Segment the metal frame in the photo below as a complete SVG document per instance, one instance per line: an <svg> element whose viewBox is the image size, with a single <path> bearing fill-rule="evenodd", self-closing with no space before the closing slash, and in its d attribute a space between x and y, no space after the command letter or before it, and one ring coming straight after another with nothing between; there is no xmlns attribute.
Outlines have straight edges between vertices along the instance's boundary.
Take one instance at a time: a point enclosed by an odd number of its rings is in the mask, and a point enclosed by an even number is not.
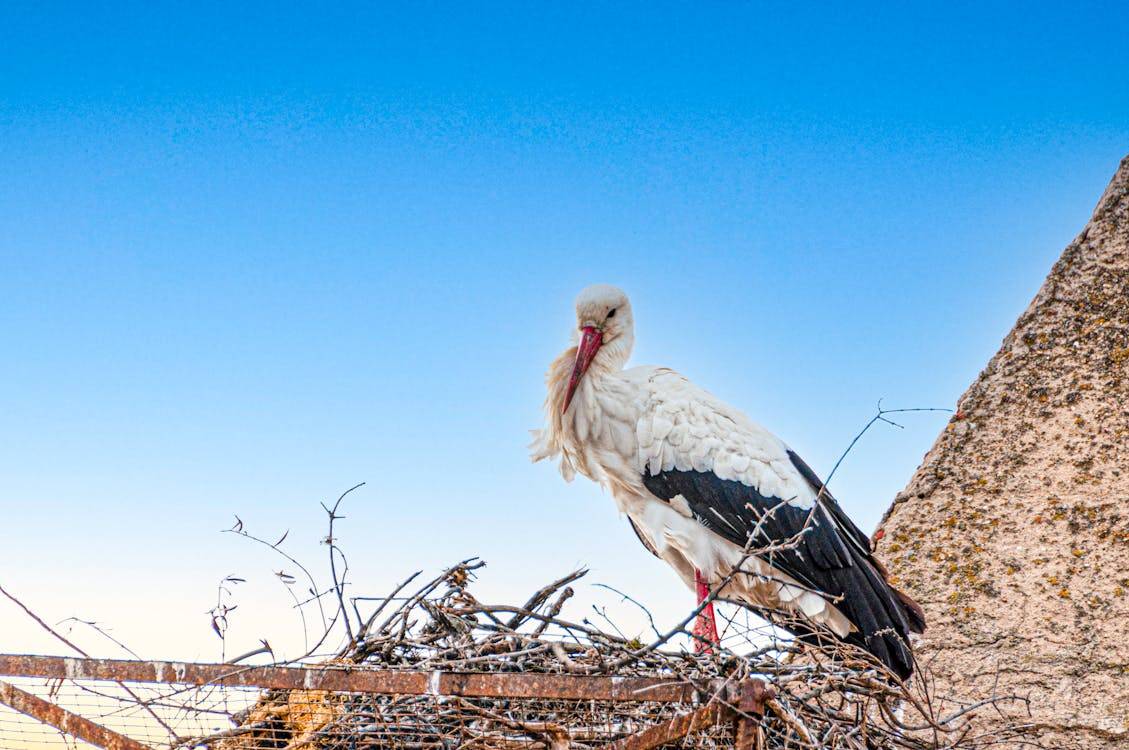
<svg viewBox="0 0 1129 750"><path fill-rule="evenodd" d="M206 685L355 692L390 695L424 695L493 698L592 700L616 702L654 701L686 704L694 699L694 687L674 679L563 674L482 673L398 670L379 670L361 666L342 664L295 667L271 667L160 661L143 661L0 654L0 676L125 682ZM735 750L751 750L759 745L758 722L771 691L760 679L731 685L718 684L715 697L700 708L606 745L606 750L649 750L682 738L687 735L728 721L735 724ZM151 750L146 746L0 680L0 703L105 750Z"/></svg>
<svg viewBox="0 0 1129 750"><path fill-rule="evenodd" d="M147 746L25 691L4 681L0 681L0 702L21 713L95 746L111 750L151 750Z"/></svg>

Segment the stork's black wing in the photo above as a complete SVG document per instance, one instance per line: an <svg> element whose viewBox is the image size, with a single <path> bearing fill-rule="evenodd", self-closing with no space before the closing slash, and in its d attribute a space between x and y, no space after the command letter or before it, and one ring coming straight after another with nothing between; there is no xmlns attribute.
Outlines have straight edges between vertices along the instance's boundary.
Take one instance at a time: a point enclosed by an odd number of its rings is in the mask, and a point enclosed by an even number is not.
<svg viewBox="0 0 1129 750"><path fill-rule="evenodd" d="M646 470L642 479L649 492L666 501L681 494L696 519L708 529L743 548L753 536L751 549L796 540L794 544L760 556L807 587L824 594L859 630L845 639L868 650L904 679L912 673L912 655L908 646L908 632L921 632L923 625L919 609L887 583L884 573L870 554L869 540L846 516L836 502L825 493L809 511L789 504L783 498L763 496L757 489L739 481L722 479L711 471L669 470L653 474ZM809 467L789 450L795 469L818 491L822 484ZM803 636L803 628L791 627Z"/></svg>

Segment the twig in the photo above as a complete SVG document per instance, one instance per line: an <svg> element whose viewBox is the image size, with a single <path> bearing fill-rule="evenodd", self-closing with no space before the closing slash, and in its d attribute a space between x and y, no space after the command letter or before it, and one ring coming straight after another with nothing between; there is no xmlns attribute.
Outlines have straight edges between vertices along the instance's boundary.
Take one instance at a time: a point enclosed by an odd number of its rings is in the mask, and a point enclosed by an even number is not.
<svg viewBox="0 0 1129 750"><path fill-rule="evenodd" d="M334 522L343 516L338 515L337 511L342 501L351 493L365 484L361 482L348 489L340 495L331 509L321 504L328 516L329 531L324 543L329 547L329 562L331 574L339 605L339 615L344 625L350 644L354 641L354 632L345 606L344 595L345 578L348 568L347 562L337 546L334 534ZM335 558L339 554L345 567L340 579L338 577Z"/></svg>

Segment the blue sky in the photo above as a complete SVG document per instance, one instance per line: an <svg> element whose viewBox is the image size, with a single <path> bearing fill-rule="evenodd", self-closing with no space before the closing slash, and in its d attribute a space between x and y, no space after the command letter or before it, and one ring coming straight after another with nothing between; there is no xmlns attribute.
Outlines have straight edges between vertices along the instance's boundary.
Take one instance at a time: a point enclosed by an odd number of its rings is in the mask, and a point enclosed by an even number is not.
<svg viewBox="0 0 1129 750"><path fill-rule="evenodd" d="M1 581L55 620L74 614L103 621L151 656L215 657L219 651L205 614L222 575L246 576L230 648L297 641L270 558L219 532L237 512L252 530L274 538L289 528L288 549L307 560L323 558L320 502L362 480L341 535L361 591L380 592L408 572L477 553L492 563L481 584L490 595L513 598L579 563L593 567L592 578L630 590L672 621L692 603L673 575L644 552L598 488L526 462L527 430L540 424L543 368L568 341L573 295L589 282L619 283L633 296L639 333L635 362L674 366L776 431L824 474L883 397L887 406L951 406L997 347L1061 250L1081 228L1129 142L1129 13L1123 3L1012 7L1007 4L775 8L753 4L588 6L427 4L309 9L198 3L104 9L6 5L0 13L0 500L3 515ZM908 478L946 419L929 413L868 435L837 475L834 488L849 512L868 530ZM9 608L0 607L4 650L54 651Z"/></svg>

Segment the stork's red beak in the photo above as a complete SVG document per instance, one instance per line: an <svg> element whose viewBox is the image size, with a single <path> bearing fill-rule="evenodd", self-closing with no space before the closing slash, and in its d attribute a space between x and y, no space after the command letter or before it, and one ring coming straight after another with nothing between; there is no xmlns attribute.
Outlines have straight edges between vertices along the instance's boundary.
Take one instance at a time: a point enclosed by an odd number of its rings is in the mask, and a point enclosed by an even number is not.
<svg viewBox="0 0 1129 750"><path fill-rule="evenodd" d="M576 357L562 409L562 414L567 412L576 389L582 377L589 367L602 343L602 333L594 327L587 326L582 329Z"/></svg>

